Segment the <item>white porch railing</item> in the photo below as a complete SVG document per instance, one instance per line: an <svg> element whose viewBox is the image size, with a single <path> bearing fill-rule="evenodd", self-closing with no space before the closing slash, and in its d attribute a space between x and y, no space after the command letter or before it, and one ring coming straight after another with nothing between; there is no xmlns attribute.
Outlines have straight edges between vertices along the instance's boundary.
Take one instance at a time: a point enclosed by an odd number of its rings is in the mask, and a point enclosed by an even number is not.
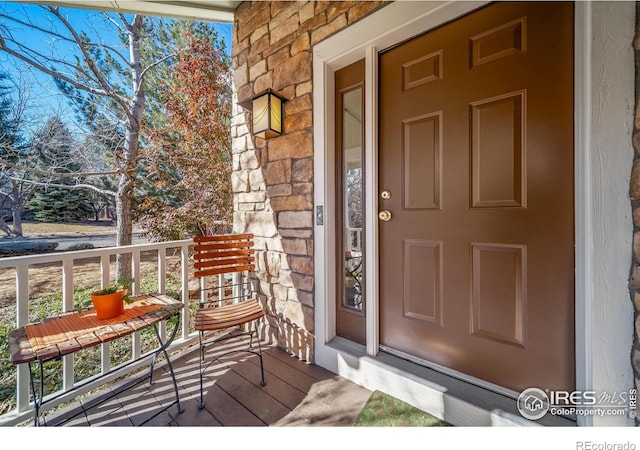
<svg viewBox="0 0 640 450"><path fill-rule="evenodd" d="M173 249L179 257L180 284L181 300L185 305L182 311L181 332L172 343L170 350L186 346L197 340L197 335L189 330L190 317L189 302L189 247L193 244L191 240L175 241L69 252L5 258L0 258L0 269L15 269L16 317L16 327L22 327L29 323L29 272L38 270L37 264L61 264L62 312L74 310L74 269L77 261L89 258L99 258L100 279L102 286L108 285L110 281L111 257L118 254L130 254L132 259L133 295L144 294L141 290L141 255L155 252L157 265L157 293L166 294L167 250ZM81 394L97 388L107 382L138 369L147 363L130 364L119 370L118 366L111 368L109 343L104 343L101 349L101 374L74 384L73 355L63 356L62 389L53 395L63 394L47 405L47 409L70 400ZM16 391L16 410L0 416L0 426L17 424L33 416L33 405L30 401L29 372L27 364L17 366ZM136 333L132 340L132 358L136 359L141 353L140 335ZM165 333L164 325L160 330L161 334ZM91 380L99 375L101 379Z"/></svg>

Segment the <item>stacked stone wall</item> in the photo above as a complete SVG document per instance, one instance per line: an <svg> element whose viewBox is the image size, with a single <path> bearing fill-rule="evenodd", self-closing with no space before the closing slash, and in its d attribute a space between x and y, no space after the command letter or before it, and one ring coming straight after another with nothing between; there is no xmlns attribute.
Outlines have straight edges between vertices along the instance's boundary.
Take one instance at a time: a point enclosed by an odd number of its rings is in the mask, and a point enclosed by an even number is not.
<svg viewBox="0 0 640 450"><path fill-rule="evenodd" d="M267 309L267 319L262 332L280 347L305 360L313 361L315 289L314 269L313 202L314 179L312 50L314 45L383 6L387 2L371 1L302 1L280 2L253 1L241 3L236 11L233 34L232 61L235 103L232 125L233 150L234 230L240 232L252 232L255 236L257 255L256 282L260 296ZM251 114L241 105L248 105L253 96L271 88L285 98L283 135L266 141L251 135Z"/></svg>

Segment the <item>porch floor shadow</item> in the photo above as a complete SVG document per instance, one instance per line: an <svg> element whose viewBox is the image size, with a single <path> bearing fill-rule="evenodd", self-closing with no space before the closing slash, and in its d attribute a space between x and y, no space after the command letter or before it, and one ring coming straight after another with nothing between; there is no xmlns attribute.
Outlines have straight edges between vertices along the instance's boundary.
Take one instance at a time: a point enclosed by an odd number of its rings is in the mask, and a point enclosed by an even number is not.
<svg viewBox="0 0 640 450"><path fill-rule="evenodd" d="M47 413L44 418L47 426L89 426L94 427L117 426L175 426L179 427L214 426L353 426L357 416L372 392L316 365L304 362L273 346L263 347L266 386L260 386L260 369L258 356L247 353L234 353L211 364L205 372L204 387L204 408L199 410L199 353L197 349L171 357L177 381L182 412L177 412L173 383L164 359L159 360L160 367L155 370L152 385L148 380L138 381L135 376L124 379L93 394L87 395L58 411ZM246 343L234 339L207 352L207 361L224 350L246 347Z"/></svg>

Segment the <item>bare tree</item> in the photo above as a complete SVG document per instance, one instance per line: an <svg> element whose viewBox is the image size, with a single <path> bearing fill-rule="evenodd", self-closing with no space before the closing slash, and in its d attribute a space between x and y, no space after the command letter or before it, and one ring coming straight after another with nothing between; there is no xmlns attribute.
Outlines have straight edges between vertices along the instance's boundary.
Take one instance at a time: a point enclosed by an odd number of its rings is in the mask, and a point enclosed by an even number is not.
<svg viewBox="0 0 640 450"><path fill-rule="evenodd" d="M3 83L2 90L3 111L1 115L2 125L0 133L0 156L7 164L0 166L0 211L10 211L11 215L12 228L6 223L4 215L0 215L0 229L8 236L23 237L21 212L25 204L36 187L26 182L28 177L26 170L17 169L12 163L20 162L25 168L33 167L33 160L20 132L27 124L27 113L32 93L31 86L22 79L16 80L3 74L2 79L8 80L9 85Z"/></svg>
<svg viewBox="0 0 640 450"><path fill-rule="evenodd" d="M117 246L132 244L132 203L136 177L135 167L138 156L145 105L145 78L150 70L173 55L159 55L155 61L143 61L141 43L147 31L145 27L145 17L138 15L128 17L123 14L112 14L100 13L105 22L114 26L127 47L122 48L104 41L92 40L87 33L76 30L61 10L53 6L41 6L49 15L51 20L46 28L33 22L27 17L20 19L14 14L0 11L0 50L14 58L54 78L63 89L67 89L67 94L84 103L96 119L110 117L122 131L122 140L113 150L113 169L118 179L116 192L109 192L89 184L76 187L89 187L103 194L114 195L117 217ZM48 36L51 50L47 54L17 37L16 28L25 29ZM130 259L123 256L117 259L117 277L127 277L131 274ZM104 111L104 98L108 100L111 111ZM122 69L118 77L113 77L114 68ZM54 171L45 171L49 176L61 174ZM74 50L56 51L57 48ZM99 177L105 174L92 174Z"/></svg>

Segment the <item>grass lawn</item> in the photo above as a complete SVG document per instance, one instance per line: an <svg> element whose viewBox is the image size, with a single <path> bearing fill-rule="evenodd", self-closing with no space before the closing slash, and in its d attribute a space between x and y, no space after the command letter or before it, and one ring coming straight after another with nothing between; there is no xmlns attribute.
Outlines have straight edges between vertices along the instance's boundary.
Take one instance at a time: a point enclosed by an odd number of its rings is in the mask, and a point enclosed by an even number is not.
<svg viewBox="0 0 640 450"><path fill-rule="evenodd" d="M116 227L114 222L104 221L97 222L93 221L70 223L52 223L30 222L25 222L22 224L24 237L33 237L57 235L59 234L68 235L110 234L116 232Z"/></svg>
<svg viewBox="0 0 640 450"><path fill-rule="evenodd" d="M369 399L359 414L356 420L355 426L364 427L446 427L451 425L400 400L379 391L374 391Z"/></svg>

